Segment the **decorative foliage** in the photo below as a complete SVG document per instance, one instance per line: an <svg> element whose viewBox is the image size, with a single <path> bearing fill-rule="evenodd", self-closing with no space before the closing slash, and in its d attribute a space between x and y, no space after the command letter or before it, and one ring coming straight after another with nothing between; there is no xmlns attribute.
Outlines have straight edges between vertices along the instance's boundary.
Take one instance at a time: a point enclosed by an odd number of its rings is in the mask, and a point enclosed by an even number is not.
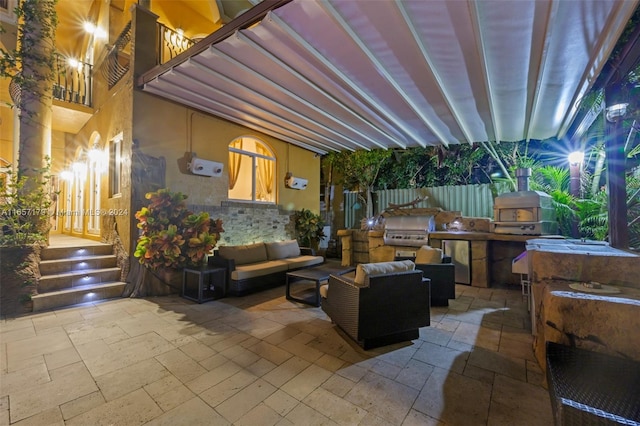
<svg viewBox="0 0 640 426"><path fill-rule="evenodd" d="M201 265L206 259L206 255L214 248L219 238L220 232L224 232L221 219L212 220L206 212L195 214L187 209L185 200L187 196L179 192L172 192L167 189L161 189L156 192L147 193L145 197L149 200L148 206L141 209L135 215L139 222L137 227L142 230L138 240L134 256L139 258L140 263L151 269L166 268L181 268L185 266Z"/></svg>
<svg viewBox="0 0 640 426"><path fill-rule="evenodd" d="M0 48L0 77L11 78L16 85L20 87L21 99L17 101L23 113L29 114L31 111L22 104L26 100L41 97L42 83L52 81L55 62L55 53L53 47L53 42L58 21L55 6L58 0L21 0L15 10L18 20L18 47L14 50L10 51Z"/></svg>
<svg viewBox="0 0 640 426"><path fill-rule="evenodd" d="M320 216L307 209L301 209L303 210L296 211L294 216L295 224L295 228L297 235L297 239L300 246L316 248L318 246L319 242L325 235L323 231L324 224Z"/></svg>
<svg viewBox="0 0 640 426"><path fill-rule="evenodd" d="M47 156L45 167L35 171L36 173L30 176L23 173L16 173L10 170L6 174L6 179L4 183L0 182L0 246L21 246L42 243L46 242L50 224L49 219L51 215L50 210L52 203L49 191L50 173L50 162Z"/></svg>

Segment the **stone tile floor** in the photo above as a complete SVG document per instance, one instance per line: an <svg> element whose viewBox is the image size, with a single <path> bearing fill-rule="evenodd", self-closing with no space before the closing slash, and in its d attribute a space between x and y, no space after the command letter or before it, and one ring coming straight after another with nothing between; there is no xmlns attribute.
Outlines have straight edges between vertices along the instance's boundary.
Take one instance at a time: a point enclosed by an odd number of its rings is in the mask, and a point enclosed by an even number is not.
<svg viewBox="0 0 640 426"><path fill-rule="evenodd" d="M240 298L228 298L199 305L176 296L140 299L118 299L0 321L0 425L283 425L548 425L553 423L548 393L541 385L543 377L533 354L528 313L518 287L485 289L457 286L457 297L448 308L432 308L431 325L420 330L420 339L364 352L336 329L320 309L286 301L283 287Z"/></svg>

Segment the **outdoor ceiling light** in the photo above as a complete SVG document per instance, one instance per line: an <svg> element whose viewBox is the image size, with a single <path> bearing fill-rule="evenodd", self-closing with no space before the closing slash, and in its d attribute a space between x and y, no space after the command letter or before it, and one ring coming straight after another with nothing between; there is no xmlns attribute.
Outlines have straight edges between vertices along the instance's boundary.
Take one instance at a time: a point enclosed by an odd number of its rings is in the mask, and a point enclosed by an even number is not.
<svg viewBox="0 0 640 426"><path fill-rule="evenodd" d="M582 163L584 159L584 153L581 151L574 151L568 155L568 160L571 166L572 165L577 165Z"/></svg>

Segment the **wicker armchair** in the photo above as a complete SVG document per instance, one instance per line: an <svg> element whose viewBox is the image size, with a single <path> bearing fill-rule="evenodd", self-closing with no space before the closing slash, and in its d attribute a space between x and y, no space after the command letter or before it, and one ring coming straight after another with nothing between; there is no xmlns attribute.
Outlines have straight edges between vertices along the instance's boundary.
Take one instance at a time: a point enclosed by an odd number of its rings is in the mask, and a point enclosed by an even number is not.
<svg viewBox="0 0 640 426"><path fill-rule="evenodd" d="M415 262L415 268L421 270L425 278L429 278L431 282L430 292L431 296L431 306L449 306L449 299L455 299L455 267L449 256L443 256L441 249L433 248L427 246L423 246L417 251Z"/></svg>
<svg viewBox="0 0 640 426"><path fill-rule="evenodd" d="M420 270L413 270L369 276L366 285L358 285L351 279L344 276L330 276L327 288L320 291L324 294L321 303L322 310L330 317L332 321L361 346L367 349L418 338L418 328L430 325L429 280L424 279Z"/></svg>

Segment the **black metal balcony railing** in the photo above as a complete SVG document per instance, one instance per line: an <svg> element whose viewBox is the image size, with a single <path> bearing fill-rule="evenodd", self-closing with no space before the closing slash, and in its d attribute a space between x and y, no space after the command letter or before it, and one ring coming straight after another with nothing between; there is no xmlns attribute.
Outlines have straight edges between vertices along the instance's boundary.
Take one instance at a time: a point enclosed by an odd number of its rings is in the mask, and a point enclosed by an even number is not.
<svg viewBox="0 0 640 426"><path fill-rule="evenodd" d="M158 51L157 56L159 64L164 64L179 54L183 52L195 44L195 41L186 37L181 33L172 29L161 23L158 23Z"/></svg>
<svg viewBox="0 0 640 426"><path fill-rule="evenodd" d="M126 73L129 69L131 60L130 56L130 44L132 35L131 22L129 22L125 27L110 50L100 68L101 75L108 81L108 88L111 89Z"/></svg>
<svg viewBox="0 0 640 426"><path fill-rule="evenodd" d="M66 57L60 54L56 54L54 73L53 92L54 99L88 106L92 106L92 89L93 85L92 78L92 65L81 61L71 61Z"/></svg>

